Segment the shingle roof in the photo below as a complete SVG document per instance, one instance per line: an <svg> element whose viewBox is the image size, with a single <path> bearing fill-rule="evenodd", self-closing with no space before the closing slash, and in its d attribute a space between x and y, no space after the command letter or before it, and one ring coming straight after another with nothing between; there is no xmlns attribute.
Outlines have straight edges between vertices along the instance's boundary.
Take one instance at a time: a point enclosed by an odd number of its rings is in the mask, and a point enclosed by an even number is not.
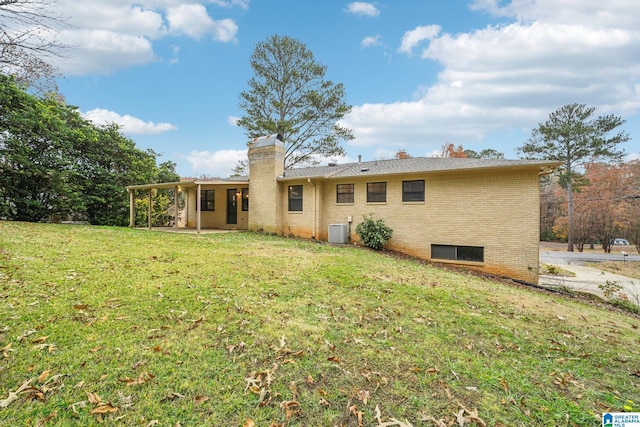
<svg viewBox="0 0 640 427"><path fill-rule="evenodd" d="M282 180L306 178L323 178L328 179L335 178L374 175L400 174L426 172L435 172L492 169L513 169L538 168L542 171L553 169L562 164L562 162L554 161L528 160L486 159L464 158L446 158L412 157L414 158L383 160L344 164L333 166L320 166L285 170Z"/></svg>

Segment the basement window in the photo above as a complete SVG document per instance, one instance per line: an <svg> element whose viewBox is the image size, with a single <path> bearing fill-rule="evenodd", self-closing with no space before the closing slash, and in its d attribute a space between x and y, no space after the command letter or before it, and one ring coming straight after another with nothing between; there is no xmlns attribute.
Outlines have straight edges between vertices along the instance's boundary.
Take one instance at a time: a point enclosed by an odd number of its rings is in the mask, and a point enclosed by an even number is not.
<svg viewBox="0 0 640 427"><path fill-rule="evenodd" d="M288 187L288 211L293 212L301 212L303 209L303 185L294 185Z"/></svg>
<svg viewBox="0 0 640 427"><path fill-rule="evenodd" d="M481 263L484 262L484 247L470 246L440 245L431 244L431 258L433 259L458 261L467 262L477 262Z"/></svg>

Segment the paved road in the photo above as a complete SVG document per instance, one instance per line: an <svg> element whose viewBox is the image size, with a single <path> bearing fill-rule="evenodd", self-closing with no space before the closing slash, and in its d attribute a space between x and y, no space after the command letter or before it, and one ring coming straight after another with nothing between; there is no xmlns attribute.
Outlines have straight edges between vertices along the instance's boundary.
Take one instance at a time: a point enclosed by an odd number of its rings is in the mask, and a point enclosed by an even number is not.
<svg viewBox="0 0 640 427"><path fill-rule="evenodd" d="M614 282L622 287L630 300L640 304L640 280L607 272L597 269L597 266L587 266L583 264L610 261L640 262L640 255L635 254L625 257L620 254L602 254L555 251L548 251L540 250L540 263L556 265L563 269L575 273L575 277L566 276L540 275L539 285L552 288L565 287L581 292L589 292L604 297L602 291L598 286L607 282Z"/></svg>
<svg viewBox="0 0 640 427"><path fill-rule="evenodd" d="M547 264L562 265L567 265L576 264L581 265L587 263L598 262L617 261L640 262L640 254L628 254L626 257L619 253L610 254L600 253L587 253L558 251L548 251L540 250L540 262Z"/></svg>

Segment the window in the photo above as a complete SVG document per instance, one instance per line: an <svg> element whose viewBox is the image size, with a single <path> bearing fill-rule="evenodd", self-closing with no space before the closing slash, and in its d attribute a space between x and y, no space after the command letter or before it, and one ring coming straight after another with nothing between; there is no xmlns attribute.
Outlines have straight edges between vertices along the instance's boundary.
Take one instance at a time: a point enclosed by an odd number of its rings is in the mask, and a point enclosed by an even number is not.
<svg viewBox="0 0 640 427"><path fill-rule="evenodd" d="M403 181L402 186L402 201L406 202L425 201L425 180L414 180L412 181Z"/></svg>
<svg viewBox="0 0 640 427"><path fill-rule="evenodd" d="M337 188L336 192L337 196L336 201L338 203L354 203L354 184L337 184Z"/></svg>
<svg viewBox="0 0 640 427"><path fill-rule="evenodd" d="M288 186L288 211L302 211L303 205L303 185Z"/></svg>
<svg viewBox="0 0 640 427"><path fill-rule="evenodd" d="M201 205L200 207L201 211L215 211L215 190L201 190Z"/></svg>
<svg viewBox="0 0 640 427"><path fill-rule="evenodd" d="M386 202L386 182L375 182L373 183L367 183L367 202Z"/></svg>
<svg viewBox="0 0 640 427"><path fill-rule="evenodd" d="M436 259L460 261L473 262L484 262L484 247L468 246L440 245L431 245L431 258Z"/></svg>
<svg viewBox="0 0 640 427"><path fill-rule="evenodd" d="M242 200L242 211L248 211L249 209L249 188L242 188L242 194L241 192Z"/></svg>

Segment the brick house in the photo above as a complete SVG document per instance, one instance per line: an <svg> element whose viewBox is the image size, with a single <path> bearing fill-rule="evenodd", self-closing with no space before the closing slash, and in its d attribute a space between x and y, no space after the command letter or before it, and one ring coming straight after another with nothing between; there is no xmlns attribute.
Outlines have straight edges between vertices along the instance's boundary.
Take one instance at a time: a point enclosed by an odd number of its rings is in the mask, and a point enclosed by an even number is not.
<svg viewBox="0 0 640 427"><path fill-rule="evenodd" d="M248 150L250 178L209 181L195 180L172 183L129 186L132 204L131 214L133 223L133 191L157 188L172 188L187 192L184 227L243 229L342 243L357 241L356 226L367 214L382 219L394 230L387 247L419 258L453 264L488 273L532 283L538 282L539 230L539 178L551 172L561 163L554 161L503 160L443 158L410 158L372 161L284 170L284 144L275 136L254 139Z"/></svg>

